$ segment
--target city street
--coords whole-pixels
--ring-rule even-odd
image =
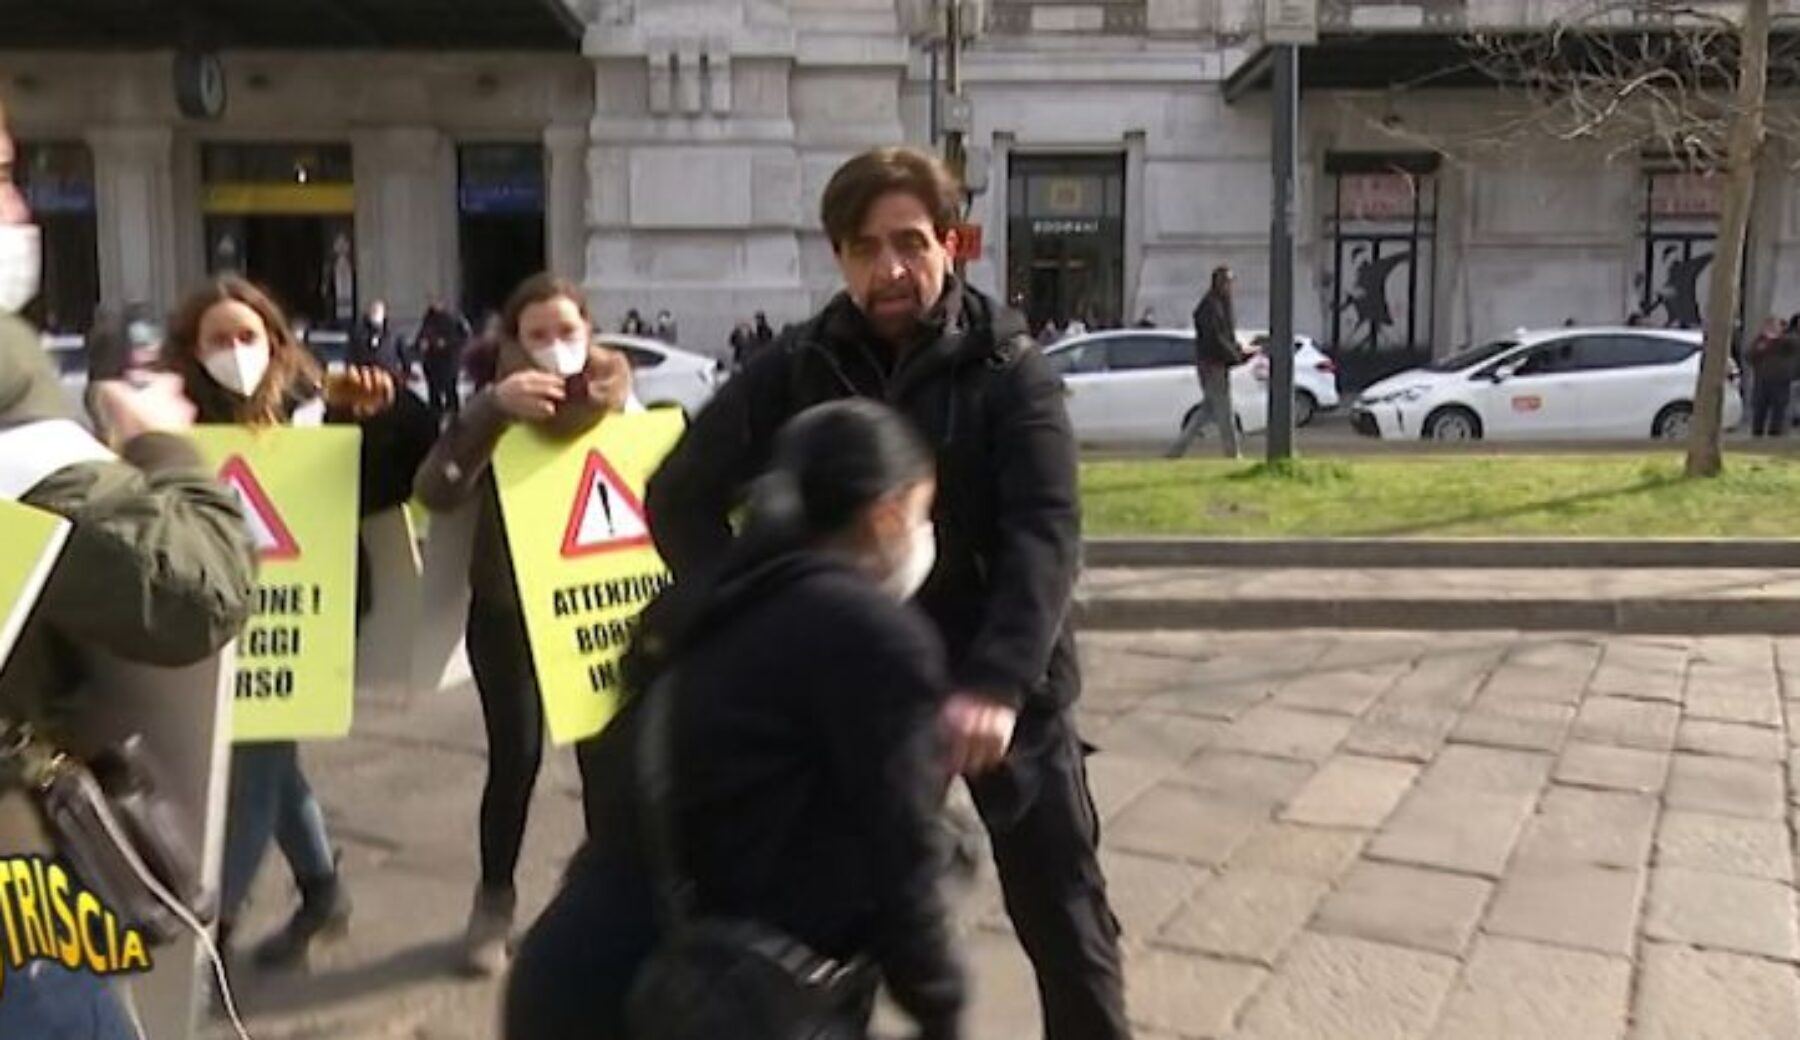
[[[1619,638],[1579,635],[1292,631],[1245,634],[1149,633],[1086,636],[1086,734],[1103,749],[1091,761],[1115,903],[1127,933],[1132,1013],[1144,1037],[1266,1040],[1592,1038],[1749,1040],[1800,1035],[1800,928],[1794,902],[1795,743],[1786,695],[1800,687],[1800,642],[1753,638]],[[352,739],[308,749],[307,760],[340,841],[358,909],[350,938],[315,955],[311,975],[239,978],[257,1038],[472,1040],[492,1036],[496,985],[459,980],[449,971],[475,875],[474,818],[482,767],[479,716],[466,683],[412,704],[363,703]],[[1035,996],[988,877],[961,900],[978,990],[972,1037],[1013,1039],[1036,1036]],[[543,775],[520,879],[526,911],[540,908],[578,834],[575,769],[562,752]],[[251,941],[287,909],[287,880],[271,857],[244,937]]]

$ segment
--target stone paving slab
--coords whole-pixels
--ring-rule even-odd
[[[1783,694],[1800,706],[1800,638],[1306,630],[1302,631],[1086,633],[1083,726],[1102,750],[1089,761],[1116,910],[1124,926],[1130,1011],[1142,1040],[1514,1040],[1761,1040],[1800,1036],[1800,950],[1790,826],[1800,822],[1800,749]],[[487,1040],[495,1035],[496,983],[461,979],[450,969],[475,877],[475,813],[483,772],[482,725],[467,685],[408,702],[362,701],[350,740],[307,746],[303,756],[329,814],[358,910],[349,938],[317,951],[309,974],[237,976],[257,1040]],[[957,898],[962,940],[975,975],[970,1037],[1009,1040],[1038,1036],[1036,987],[1004,915],[991,868]],[[549,753],[519,873],[523,914],[543,906],[580,835],[578,780],[569,754]],[[252,942],[292,905],[285,870],[266,864],[243,935]],[[1494,719],[1564,731],[1504,730]],[[879,1036],[903,1033],[888,1015]]]

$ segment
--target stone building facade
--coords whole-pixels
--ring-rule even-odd
[[[53,246],[52,269],[71,315],[82,297],[166,302],[210,270],[234,264],[279,280],[316,322],[337,319],[347,303],[384,295],[398,314],[416,313],[431,290],[485,309],[519,271],[544,265],[582,280],[603,324],[615,326],[627,308],[674,311],[686,346],[721,352],[732,324],[761,309],[777,322],[802,316],[834,291],[835,266],[817,227],[816,202],[833,167],[860,148],[897,141],[931,144],[945,113],[933,94],[944,64],[923,31],[922,0],[566,0],[586,30],[566,51],[533,54],[224,52],[230,102],[218,121],[183,120],[167,95],[168,52],[75,55],[0,50],[0,79]],[[1477,160],[1437,152],[1432,143],[1480,126],[1493,92],[1473,87],[1393,91],[1382,81],[1381,44],[1444,41],[1467,28],[1542,22],[1543,7],[1520,0],[1424,0],[1402,5],[1332,0],[1321,7],[1326,39],[1307,55],[1299,182],[1298,327],[1342,351],[1413,358],[1524,325],[1619,321],[1639,309],[1658,322],[1689,320],[1703,295],[1718,191],[1710,178],[1638,155],[1609,156],[1569,144],[1523,147]],[[1184,322],[1212,266],[1228,263],[1239,272],[1241,324],[1262,325],[1266,308],[1271,136],[1268,90],[1255,84],[1261,5],[1242,0],[983,0],[987,33],[968,47],[962,71],[973,106],[974,220],[984,227],[985,250],[969,269],[974,283],[1012,298],[1038,322]],[[1749,256],[1747,312],[1800,308],[1800,217],[1781,144],[1771,148]]]

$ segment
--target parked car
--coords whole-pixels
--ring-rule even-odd
[[[1341,405],[1341,397],[1337,379],[1337,363],[1319,347],[1310,336],[1296,334],[1294,341],[1295,383],[1295,403],[1293,420],[1296,427],[1308,426],[1319,413],[1333,411]],[[1268,344],[1270,336],[1267,330],[1239,330],[1237,336],[1241,347],[1246,354],[1255,354],[1253,371],[1261,381],[1267,383],[1269,361],[1262,353]]]
[[[624,353],[633,368],[636,396],[648,407],[678,407],[690,417],[698,413],[711,398],[724,378],[724,363],[719,359],[680,349],[654,339],[604,332],[597,337],[600,343]]]
[[[1697,331],[1620,328],[1521,330],[1512,336],[1458,351],[1427,366],[1391,377],[1365,389],[1351,410],[1352,424],[1359,433],[1385,439],[1474,440],[1684,438],[1688,432],[1700,359],[1701,335]],[[1725,424],[1728,429],[1742,422],[1743,404],[1734,363],[1725,396]]]
[[[1201,403],[1202,394],[1194,369],[1193,332],[1174,329],[1132,329],[1081,335],[1046,348],[1046,358],[1064,380],[1070,417],[1078,438],[1087,443],[1167,445],[1173,441]],[[1258,432],[1267,426],[1267,394],[1251,360],[1232,371],[1233,406],[1237,422],[1244,432]]]

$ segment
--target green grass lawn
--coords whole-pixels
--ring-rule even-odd
[[[1728,456],[1726,474],[1714,480],[1683,481],[1679,456],[1507,456],[1395,459],[1303,460],[1285,467],[1218,461],[1104,460],[1082,464],[1086,532],[1091,536],[1176,535],[1223,537],[1800,537],[1800,459]]]

